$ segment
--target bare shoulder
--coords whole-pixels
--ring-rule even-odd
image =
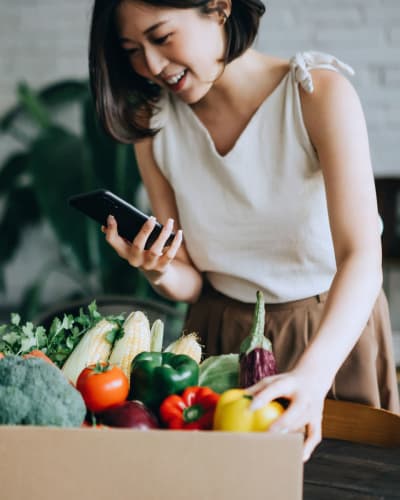
[[[358,121],[359,122],[363,120],[363,113],[359,97],[354,87],[346,77],[335,71],[327,69],[313,69],[311,72],[314,89],[312,93],[306,92],[299,84],[299,89],[304,120],[307,129],[315,145],[315,141],[322,140],[327,130],[332,130],[345,124],[344,122]]]
[[[327,69],[312,69],[311,72],[314,89],[311,93],[306,91],[299,85],[301,99],[303,107],[306,111],[310,108],[315,111],[319,108],[324,108],[341,103],[350,101],[359,100],[357,92],[349,80],[339,72]]]

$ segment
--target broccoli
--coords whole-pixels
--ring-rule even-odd
[[[26,359],[15,356],[8,356],[0,361],[0,424],[15,425],[34,425],[72,427],[79,427],[84,420],[86,412],[85,404],[81,395],[68,381],[58,368],[41,359],[32,358]]]

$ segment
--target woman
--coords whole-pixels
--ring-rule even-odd
[[[248,390],[254,395],[253,408],[280,396],[290,399],[290,407],[271,429],[283,433],[306,425],[305,461],[320,440],[322,412],[325,395],[398,410],[398,398],[393,361],[387,305],[381,289],[382,279],[379,225],[365,120],[357,94],[338,70],[352,70],[327,54],[303,53],[288,61],[265,55],[251,49],[265,6],[258,0],[113,0],[96,0],[93,11],[90,48],[90,71],[92,88],[99,116],[107,131],[118,140],[134,143],[140,172],[156,218],[165,225],[162,234],[148,251],[143,248],[156,220],[148,221],[131,244],[119,237],[115,220],[110,216],[104,229],[108,243],[131,265],[140,268],[156,290],[170,299],[192,303],[186,327],[200,332],[208,354],[237,351],[242,338],[248,334],[257,289],[263,290],[267,303],[266,335],[271,339],[280,374],[265,379]],[[177,233],[170,247],[164,248],[164,244],[173,230]]]

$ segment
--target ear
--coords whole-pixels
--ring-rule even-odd
[[[232,5],[231,0],[210,0],[207,6],[212,12],[212,14],[216,16],[220,24],[224,24],[230,15],[232,10]]]

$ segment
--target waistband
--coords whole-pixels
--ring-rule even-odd
[[[323,292],[318,294],[308,297],[291,301],[275,303],[265,303],[266,311],[276,311],[283,310],[300,308],[326,302],[328,292]],[[233,304],[239,304],[242,306],[254,307],[254,303],[246,303],[242,302],[223,294],[212,287],[211,285],[207,284],[203,289],[202,296],[205,296]]]

